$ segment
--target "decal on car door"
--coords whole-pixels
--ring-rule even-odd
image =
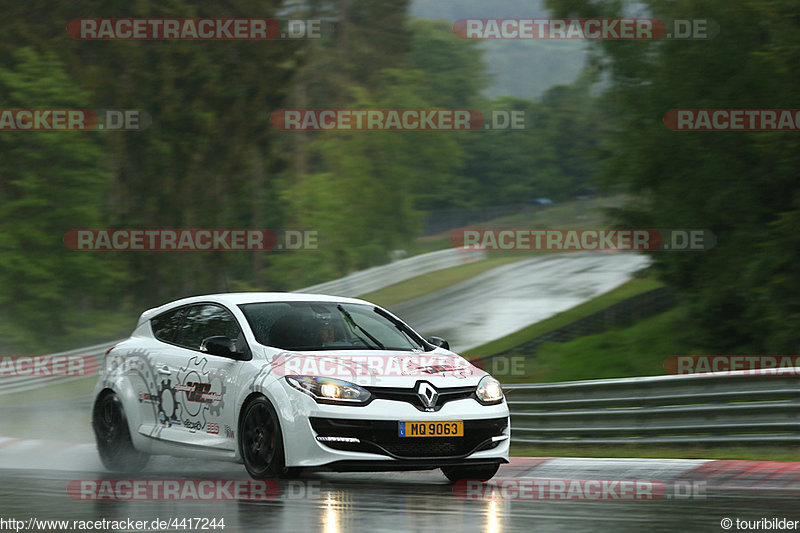
[[[208,427],[209,419],[216,419],[220,417],[223,409],[226,390],[223,377],[216,372],[205,370],[208,362],[205,357],[195,356],[189,360],[186,366],[180,368],[177,374],[177,383],[173,384],[171,379],[162,380],[159,390],[158,413],[158,418],[162,425],[169,427],[180,424],[191,432],[203,430],[210,434],[219,434],[219,425]]]

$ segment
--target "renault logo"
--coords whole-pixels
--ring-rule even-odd
[[[432,408],[435,405],[438,398],[438,393],[436,389],[430,384],[426,382],[420,382],[417,387],[417,394],[422,401],[424,406],[428,408]]]

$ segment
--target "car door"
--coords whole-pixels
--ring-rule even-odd
[[[248,351],[241,328],[233,315],[224,306],[214,303],[203,303],[189,306],[182,318],[173,343],[159,359],[160,366],[157,371],[167,374],[168,390],[161,393],[171,396],[169,413],[159,413],[161,428],[158,438],[179,443],[234,450],[236,442],[233,400],[236,378],[244,362],[233,358],[211,355],[201,350],[203,339],[222,335],[236,341],[239,348]]]
[[[140,372],[144,385],[141,390],[137,390],[141,424],[139,431],[147,436],[156,436],[162,428],[168,426],[176,419],[175,415],[176,409],[171,385],[172,373],[166,363],[172,350],[180,327],[187,308],[183,307],[167,311],[151,319],[150,323],[153,334],[156,340],[148,343],[143,351],[143,356],[147,363]]]

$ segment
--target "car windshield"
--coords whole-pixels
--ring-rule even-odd
[[[428,349],[416,333],[404,326],[389,319],[385,312],[378,312],[374,306],[359,304],[349,304],[333,302],[271,302],[244,304],[240,306],[258,342],[264,345],[287,350],[299,350],[306,351],[347,349],[370,350],[381,349],[407,351]]]

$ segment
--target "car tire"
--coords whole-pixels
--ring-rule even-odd
[[[92,412],[92,426],[95,434],[97,449],[102,463],[109,471],[126,472],[135,472],[141,470],[147,463],[149,459],[149,454],[138,451],[133,445],[127,420],[121,400],[116,393],[109,391],[100,396],[95,403]]]
[[[445,467],[441,468],[444,475],[452,482],[456,482],[460,480],[475,480],[483,482],[487,481],[493,477],[498,471],[500,463],[493,463],[495,464],[485,465],[450,467]]]
[[[255,479],[264,479],[282,477],[294,477],[299,474],[299,468],[286,468],[285,463],[285,455],[280,424],[277,414],[273,406],[265,397],[261,396],[250,401],[243,408],[239,428],[239,449],[241,458],[249,475]]]

